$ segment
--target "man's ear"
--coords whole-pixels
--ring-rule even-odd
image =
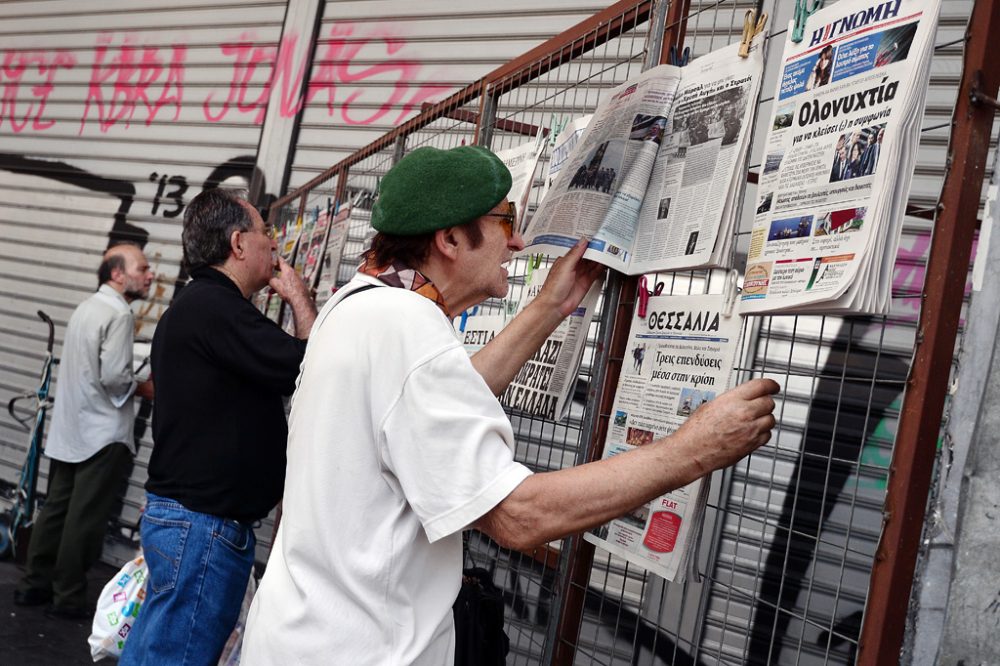
[[[449,259],[453,259],[457,258],[459,248],[464,239],[460,238],[456,227],[443,228],[434,232],[433,246],[440,254]]]
[[[110,281],[120,285],[125,283],[125,275],[126,271],[125,267],[118,268],[117,267],[112,269],[110,276],[112,280]]]
[[[235,229],[230,236],[230,246],[231,254],[238,259],[242,259],[244,255],[242,244],[243,239],[241,230]]]

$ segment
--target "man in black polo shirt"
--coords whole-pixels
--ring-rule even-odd
[[[240,193],[214,188],[197,196],[186,208],[182,237],[185,261],[193,278],[159,321],[154,335],[151,360],[157,391],[153,422],[154,448],[150,459],[146,509],[142,520],[141,541],[150,572],[140,618],[132,628],[121,659],[123,665],[215,664],[237,619],[254,558],[255,540],[251,524],[267,515],[282,497],[287,433],[282,396],[291,394],[316,312],[306,286],[287,263],[279,259],[279,275],[273,278],[275,243],[270,228]],[[251,305],[249,296],[269,284],[289,304],[295,317],[296,337],[290,336]]]

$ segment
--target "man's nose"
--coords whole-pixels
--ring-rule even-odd
[[[519,251],[525,249],[525,243],[523,237],[519,231],[515,231],[511,237],[508,241],[507,246],[511,249],[515,251]]]

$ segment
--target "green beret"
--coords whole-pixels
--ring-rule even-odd
[[[487,213],[507,197],[512,185],[512,178],[508,169],[496,155],[481,146],[463,146],[445,150],[422,146],[403,157],[385,176],[379,185],[377,198],[372,210],[371,224],[379,232],[404,236],[416,235],[467,223]]]

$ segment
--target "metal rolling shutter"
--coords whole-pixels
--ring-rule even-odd
[[[292,190],[356,150],[374,140],[419,111],[421,102],[437,101],[608,5],[597,0],[513,0],[503,3],[474,2],[457,5],[449,0],[425,0],[419,3],[396,0],[339,0],[327,2],[313,59],[310,98],[305,107],[289,185]]]
[[[34,314],[41,307],[56,320],[57,355],[71,311],[96,288],[96,268],[110,238],[141,241],[157,275],[151,299],[134,304],[141,326],[136,339],[149,340],[158,317],[170,301],[179,272],[181,215],[184,205],[204,188],[228,180],[248,185],[260,137],[259,98],[268,78],[267,56],[279,45],[286,3],[260,0],[231,0],[122,3],[105,0],[84,3],[56,0],[49,2],[21,2],[0,4],[0,283],[0,399],[34,386],[44,350],[44,327]],[[0,418],[0,484],[9,491],[22,462],[28,438],[5,413]],[[124,527],[137,523],[151,445],[148,427],[144,429],[120,520]],[[105,559],[130,558],[132,546],[110,544]],[[39,489],[45,490],[47,463],[43,463]],[[266,61],[240,70],[234,64]]]

